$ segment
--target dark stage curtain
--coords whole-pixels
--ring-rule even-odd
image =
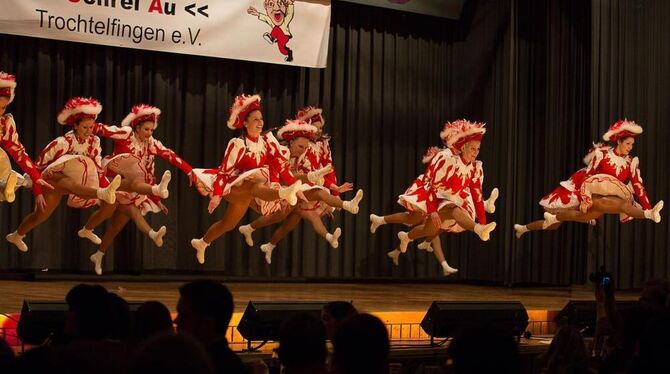
[[[608,126],[620,118],[634,119],[644,127],[644,134],[637,139],[633,154],[640,158],[641,168],[650,199],[654,202],[667,198],[668,184],[667,160],[669,131],[665,125],[670,114],[667,104],[670,72],[667,67],[670,51],[665,43],[670,35],[670,26],[665,21],[670,13],[670,3],[658,0],[602,1],[532,1],[520,0],[512,15],[518,17],[511,52],[514,60],[515,108],[510,124],[517,123],[519,132],[515,138],[516,159],[510,163],[517,168],[516,187],[511,207],[513,220],[526,222],[532,218],[541,218],[539,207],[527,204],[529,195],[535,201],[580,167],[582,158],[592,141],[600,141]],[[639,288],[650,278],[668,278],[670,271],[668,260],[668,231],[667,214],[663,214],[664,221],[657,225],[647,220],[640,220],[621,225],[617,216],[608,216],[598,222],[595,227],[573,223],[564,225],[555,232],[527,235],[521,240],[512,240],[511,268],[506,279],[507,283],[524,282],[563,284],[586,282],[589,273],[603,266],[614,274],[617,288]]]
[[[0,68],[18,75],[17,100],[9,107],[17,120],[22,139],[31,154],[36,154],[53,138],[64,132],[54,119],[63,102],[72,95],[96,96],[104,105],[101,121],[118,124],[134,102],[149,102],[164,109],[155,136],[197,167],[216,167],[232,132],[224,125],[232,98],[242,92],[262,94],[266,127],[278,126],[304,104],[322,105],[340,181],[350,181],[366,191],[359,216],[337,213],[329,228],[343,228],[339,249],[333,250],[304,224],[276,248],[271,266],[266,265],[258,246],[269,239],[270,228],[255,233],[256,248],[248,248],[235,230],[209,247],[205,266],[198,265],[189,242],[223,214],[221,208],[212,217],[206,213],[207,200],[188,187],[188,179],[176,170],[167,204],[171,214],[149,216],[152,227],[168,226],[164,248],[157,249],[131,225],[120,234],[104,266],[105,273],[146,273],[165,270],[180,273],[220,273],[230,277],[286,279],[418,279],[441,278],[441,272],[432,254],[410,249],[395,268],[385,254],[396,246],[399,227],[384,226],[373,237],[369,233],[368,213],[387,214],[401,210],[395,199],[424,168],[419,161],[427,146],[440,144],[438,134],[445,121],[463,117],[488,123],[480,157],[486,171],[485,195],[495,186],[502,190],[496,213],[490,217],[499,223],[490,242],[482,243],[471,233],[442,236],[449,263],[461,270],[454,279],[511,283],[525,282],[555,284],[584,283],[587,274],[602,263],[618,272],[621,287],[637,286],[648,277],[666,275],[669,268],[665,251],[666,223],[637,222],[620,227],[613,217],[595,227],[568,223],[555,232],[528,234],[520,240],[514,239],[512,224],[542,218],[538,200],[579,167],[584,152],[614,119],[624,115],[637,120],[646,128],[636,147],[651,196],[658,200],[667,190],[664,155],[653,154],[669,137],[662,123],[667,110],[661,105],[667,80],[666,53],[667,27],[661,21],[668,11],[662,1],[600,2],[544,0],[466,1],[462,19],[454,21],[334,1],[328,68],[312,69],[126,49],[0,35]],[[53,217],[26,237],[31,250],[24,255],[2,243],[0,270],[47,269],[90,273],[88,257],[96,248],[75,235],[90,213],[60,207]],[[22,191],[15,204],[0,206],[0,234],[9,233],[32,207],[31,195]],[[170,165],[158,159],[159,174]],[[111,151],[111,142],[105,141],[105,151]],[[249,212],[243,224],[256,217]]]
[[[651,201],[668,200],[669,184],[668,160],[670,156],[668,124],[670,120],[670,67],[670,49],[667,42],[670,38],[670,25],[667,21],[670,14],[670,3],[662,0],[648,0],[612,1],[592,0],[592,44],[591,109],[592,135],[603,134],[608,124],[619,118],[625,117],[636,120],[644,129],[644,133],[636,140],[634,153],[639,157],[643,177]],[[658,225],[642,222],[620,226],[613,218],[600,227],[602,231],[592,252],[591,262],[604,265],[618,276],[618,286],[622,288],[641,287],[648,278],[670,278],[670,258],[668,254],[669,226],[668,212],[664,210],[662,223]]]
[[[114,250],[105,261],[105,271],[132,273],[163,269],[181,272],[219,272],[231,276],[258,277],[397,278],[438,277],[438,264],[425,254],[406,256],[401,267],[395,269],[384,253],[395,245],[397,228],[384,228],[375,237],[369,234],[368,212],[391,212],[401,210],[394,200],[422,170],[420,158],[427,146],[439,144],[438,134],[445,120],[463,116],[491,123],[491,147],[482,153],[492,169],[503,166],[507,160],[495,157],[501,146],[493,146],[504,105],[498,86],[503,84],[507,32],[509,21],[509,2],[491,1],[471,4],[459,22],[339,2],[334,2],[328,69],[312,69],[115,48],[4,35],[0,37],[0,67],[18,75],[17,101],[9,108],[15,114],[23,141],[31,154],[37,154],[50,140],[64,132],[53,120],[61,106],[72,94],[98,97],[104,105],[101,121],[117,124],[135,102],[148,102],[163,108],[163,115],[155,136],[195,166],[217,167],[229,138],[236,135],[224,125],[233,96],[242,92],[262,94],[267,127],[278,126],[304,104],[322,104],[340,181],[350,181],[367,192],[359,216],[337,213],[330,228],[341,227],[344,233],[338,250],[333,250],[305,224],[276,249],[271,267],[265,264],[259,248],[247,248],[237,230],[214,243],[207,253],[207,262],[203,267],[196,263],[189,239],[201,236],[210,224],[223,213],[221,208],[212,217],[206,213],[207,200],[199,196],[178,170],[167,203],[171,214],[149,216],[153,227],[168,226],[165,248],[157,249],[131,225],[116,239]],[[90,272],[88,257],[96,248],[75,235],[90,213],[61,207],[48,222],[34,230],[26,239],[32,250],[24,255],[3,243],[0,266],[5,269],[43,269]],[[466,244],[489,255],[481,262],[487,271],[468,264],[474,273],[465,276],[502,280],[502,251],[494,241],[481,248],[476,241],[463,238],[454,243],[454,260],[482,257],[465,249]],[[30,195],[22,192],[16,204],[2,206],[2,234],[12,231],[31,207]],[[269,229],[255,235],[257,246],[269,239]],[[159,173],[168,165],[163,161],[157,160]],[[497,178],[493,176],[487,179],[487,190]],[[105,141],[105,151],[111,151],[111,142]],[[256,216],[250,212],[243,223]]]
[[[545,1],[519,0],[512,15],[515,19],[514,42],[511,49],[513,90],[511,104],[514,108],[507,124],[511,129],[509,144],[502,152],[510,156],[507,170],[503,177],[508,179],[503,210],[504,217],[498,235],[506,237],[504,244],[509,254],[506,283],[525,282],[555,284],[583,283],[586,270],[585,257],[591,238],[588,226],[569,222],[553,232],[527,233],[520,239],[514,238],[513,223],[523,224],[542,218],[542,210],[538,203],[541,198],[582,166],[582,159],[593,139],[589,131],[590,47],[590,3],[583,1]]]

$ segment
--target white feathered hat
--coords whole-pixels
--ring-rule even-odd
[[[96,119],[102,108],[100,102],[93,98],[72,97],[65,105],[57,117],[58,123],[62,125],[74,125],[79,119],[88,118]]]
[[[241,129],[248,114],[255,110],[260,110],[260,103],[261,99],[259,95],[247,95],[243,94],[236,97],[234,102],[230,109],[230,115],[226,125],[231,129]]]
[[[298,112],[295,117],[296,120],[300,120],[312,123],[317,122],[321,122],[322,125],[325,125],[325,120],[322,115],[322,109],[317,107],[311,106],[302,107]]]
[[[161,111],[159,108],[146,104],[139,104],[132,107],[131,112],[125,117],[121,123],[122,126],[134,127],[141,123],[149,121],[154,123],[154,130],[157,126]]]
[[[308,122],[301,120],[286,120],[285,125],[279,128],[277,133],[278,138],[284,140],[289,140],[294,139],[300,137],[304,137],[312,140],[316,138],[319,131],[316,127],[312,125]]]
[[[637,124],[633,121],[629,121],[626,119],[622,120],[619,120],[610,126],[607,132],[603,136],[603,140],[613,142],[615,142],[622,138],[629,137],[633,137],[642,133],[643,131],[642,127]]]
[[[9,98],[9,103],[13,102],[15,89],[17,85],[15,76],[4,72],[0,71],[0,96],[4,96]]]
[[[445,142],[448,148],[452,148],[460,151],[461,147],[468,142],[475,140],[481,141],[482,137],[486,132],[485,123],[471,122],[464,119],[458,120],[446,124],[443,130],[440,134],[442,138]]]

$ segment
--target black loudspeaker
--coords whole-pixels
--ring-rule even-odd
[[[40,345],[44,343],[48,340],[59,341],[64,337],[63,332],[65,324],[66,313],[69,307],[65,302],[57,301],[46,301],[24,300],[19,321],[17,327],[17,334],[23,343],[33,345]]]
[[[237,328],[243,338],[249,341],[277,341],[279,337],[279,330],[282,322],[287,319],[290,315],[297,313],[307,313],[312,314],[320,318],[321,311],[326,302],[260,302],[250,301],[246,308],[244,313]]]
[[[434,301],[421,322],[422,329],[433,338],[445,338],[455,336],[461,329],[479,326],[486,324],[517,337],[523,334],[528,324],[528,317],[525,307],[519,302],[444,302]]]
[[[556,316],[553,320],[559,325],[575,325],[581,332],[583,336],[590,337],[594,336],[596,324],[596,312],[597,306],[596,301],[570,300]],[[639,303],[636,301],[619,301],[616,303],[618,312],[625,318],[628,312]]]
[[[66,316],[69,307],[67,303],[63,301],[50,301],[24,300],[19,321],[17,325],[17,334],[23,343],[33,345],[40,345],[48,341],[57,344],[65,340],[64,331]],[[132,315],[144,302],[128,302],[131,313]]]

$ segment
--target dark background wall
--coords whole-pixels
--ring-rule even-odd
[[[271,266],[266,265],[258,248],[247,248],[236,230],[213,244],[204,267],[197,264],[189,242],[223,213],[220,209],[212,217],[206,213],[207,200],[199,196],[182,173],[174,180],[167,204],[171,214],[150,216],[152,226],[168,225],[165,248],[157,249],[131,225],[119,235],[105,265],[106,272],[145,273],[166,270],[173,273],[214,272],[247,278],[412,279],[439,278],[441,272],[432,255],[410,249],[396,269],[384,254],[395,246],[398,227],[385,226],[373,237],[368,232],[368,214],[400,211],[395,199],[422,170],[420,158],[427,146],[439,144],[438,132],[445,121],[463,117],[488,123],[480,157],[485,162],[485,191],[499,186],[502,195],[492,219],[499,223],[491,241],[483,243],[470,233],[442,237],[449,262],[461,270],[455,279],[489,281],[508,284],[522,282],[565,284],[585,282],[588,273],[603,264],[614,271],[620,288],[638,287],[647,278],[669,276],[667,219],[657,225],[647,221],[620,225],[616,217],[607,217],[595,227],[568,223],[556,232],[533,233],[518,241],[513,235],[512,224],[540,218],[539,198],[580,167],[583,152],[619,117],[634,119],[646,129],[635,145],[651,200],[667,199],[668,119],[668,53],[670,4],[661,0],[601,1],[467,0],[460,21],[455,21],[339,2],[333,4],[328,68],[312,69],[115,48],[0,35],[0,69],[16,74],[18,79],[17,99],[9,109],[15,115],[24,144],[35,155],[53,138],[63,133],[54,116],[70,95],[96,96],[105,106],[100,120],[117,124],[135,102],[148,102],[163,108],[163,115],[155,136],[196,166],[217,166],[232,132],[224,125],[232,98],[241,92],[261,94],[267,126],[277,126],[304,104],[323,106],[339,179],[352,182],[367,192],[358,216],[338,213],[330,226],[344,229],[339,250],[333,250],[304,225],[278,246]],[[47,269],[90,273],[88,257],[96,248],[75,235],[90,213],[63,208],[26,238],[32,250],[24,255],[5,244],[0,244],[0,270]],[[22,191],[15,203],[0,206],[0,234],[11,232],[33,205],[29,193]],[[257,245],[268,240],[270,230],[255,233]],[[159,159],[158,171],[169,166]]]

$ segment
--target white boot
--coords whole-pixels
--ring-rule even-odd
[[[477,224],[475,224],[474,232],[479,236],[482,241],[488,241],[490,238],[490,233],[494,230],[496,226],[496,222],[492,222],[485,225]]]
[[[398,232],[397,236],[400,241],[399,248],[400,253],[405,253],[407,249],[408,244],[413,240],[409,238],[408,233],[406,232],[402,231]]]
[[[644,213],[645,218],[652,220],[656,223],[660,223],[661,221],[660,211],[663,209],[664,203],[661,199],[652,209],[648,210],[645,210]]]
[[[246,224],[248,225],[243,225],[238,227],[238,231],[244,236],[246,244],[252,248],[254,244],[252,235],[255,230],[250,224]]]
[[[267,264],[271,264],[271,256],[273,251],[276,246],[276,245],[270,242],[267,243],[260,246],[261,251],[265,253],[265,260]]]
[[[169,191],[168,186],[171,179],[171,173],[168,169],[163,174],[160,183],[157,185],[152,186],[151,191],[152,189],[152,194],[160,197],[163,199],[169,198]]]
[[[89,240],[94,244],[97,245],[101,244],[101,240],[93,231],[93,230],[86,229],[86,227],[84,227],[78,231],[78,236],[81,238],[85,238]]]
[[[496,201],[499,196],[499,192],[498,188],[494,188],[491,192],[491,193],[488,199],[484,202],[485,210],[486,212],[490,214],[494,213],[496,209],[495,204]]]
[[[446,260],[444,261],[442,261],[441,266],[443,271],[443,275],[445,276],[449,276],[454,274],[458,272],[458,269],[454,268],[450,267]]]
[[[166,226],[161,226],[158,231],[150,230],[148,236],[149,236],[158,248],[162,247],[163,243],[163,238],[166,233]]]
[[[386,224],[385,218],[382,216],[378,216],[374,214],[370,214],[370,223],[371,221],[370,231],[373,235],[375,233],[379,226]]]
[[[17,184],[17,178],[16,174],[12,171],[10,171],[5,182],[3,193],[7,202],[11,203],[15,201],[15,191]]]
[[[97,275],[101,275],[102,273],[102,260],[105,253],[100,251],[96,251],[94,254],[89,257],[91,262],[94,264],[94,270]]]
[[[357,214],[359,210],[359,206],[358,206],[363,197],[363,190],[359,189],[353,199],[349,201],[344,201],[343,204],[343,209],[353,214]]]
[[[425,250],[430,253],[431,252],[433,252],[433,249],[431,245],[431,242],[427,241],[424,241],[417,245],[417,247],[418,249]]]
[[[394,250],[387,253],[387,255],[393,262],[395,266],[398,266],[399,264],[399,257],[401,253],[399,250],[395,249]]]
[[[281,187],[278,192],[280,198],[285,200],[292,206],[296,205],[298,199],[296,194],[300,189],[302,183],[299,179],[295,183],[290,186],[286,187]]]
[[[545,219],[542,225],[543,230],[559,222],[556,217],[557,216],[548,212],[544,212],[544,219]]]
[[[205,242],[204,239],[200,238],[201,239],[192,239],[191,242],[192,247],[196,250],[196,256],[197,260],[200,264],[204,264],[205,262],[205,252],[207,248],[210,244]]]
[[[517,239],[521,238],[522,235],[529,231],[530,231],[527,227],[526,225],[522,225],[516,224],[514,225],[515,235]]]
[[[107,187],[103,188],[98,188],[96,193],[98,198],[103,201],[107,202],[109,204],[114,204],[116,201],[116,191],[119,187],[121,183],[121,176],[117,174]]]
[[[326,239],[330,244],[333,249],[337,249],[339,245],[339,238],[341,235],[341,230],[340,228],[336,228],[333,233],[333,234],[328,233],[327,235],[326,233]]]
[[[321,186],[325,183],[324,177],[332,171],[332,165],[327,165],[327,166],[317,170],[309,172],[307,175],[308,181],[314,184]]]
[[[5,236],[6,240],[11,243],[15,245],[21,252],[26,252],[28,251],[28,247],[26,244],[22,239],[26,236],[24,235],[20,235],[15,231]]]

